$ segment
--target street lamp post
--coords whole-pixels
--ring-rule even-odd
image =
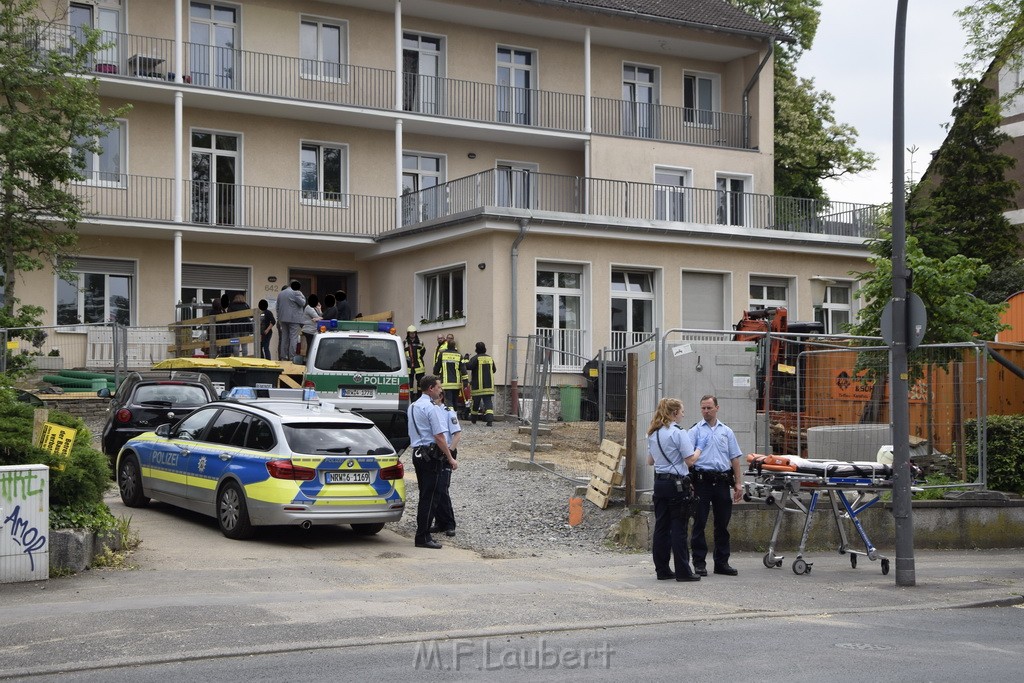
[[[893,489],[893,513],[895,521],[896,556],[895,561],[895,580],[897,586],[912,586],[916,584],[911,497],[912,478],[909,454],[909,382],[908,363],[907,282],[904,166],[903,151],[904,147],[905,55],[906,17],[908,0],[898,0],[895,27],[894,56],[892,156],[892,251],[891,362],[890,375],[891,397],[890,411],[892,427],[894,484]]]

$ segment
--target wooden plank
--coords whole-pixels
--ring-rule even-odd
[[[296,381],[289,376],[284,374],[278,375],[278,381],[279,385],[283,384],[287,388],[291,388],[298,389],[302,388],[299,382]]]
[[[591,478],[589,487],[598,491],[604,495],[609,495],[611,490],[611,484],[596,478]]]
[[[608,502],[608,496],[603,495],[592,488],[589,488],[585,499],[598,506],[601,510],[607,508]]]
[[[623,484],[624,474],[616,472],[612,475],[611,484],[613,487],[617,487]]]
[[[617,458],[624,453],[624,447],[617,443],[608,439],[603,439],[601,445],[601,452]]]
[[[619,468],[619,463],[621,459],[621,456],[613,456],[606,453],[600,453],[598,459],[598,463],[608,468],[609,469],[617,471]]]
[[[613,470],[603,465],[597,465],[594,469],[591,475],[605,482],[612,482],[613,478],[617,473]]]

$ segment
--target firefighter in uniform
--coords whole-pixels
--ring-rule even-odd
[[[482,342],[477,342],[475,346],[476,354],[469,360],[468,369],[473,404],[470,416],[471,422],[475,425],[478,419],[484,419],[488,427],[492,426],[494,413],[493,406],[493,398],[495,391],[494,379],[496,372],[496,367],[492,357],[487,354],[486,345]]]
[[[425,352],[425,347],[418,337],[418,333],[414,325],[410,325],[407,329],[407,334],[405,340],[405,352],[410,375],[410,389],[418,395],[418,390],[419,382],[425,374],[425,364],[424,360]]]
[[[433,368],[433,373],[440,378],[445,397],[445,405],[455,406],[462,388],[462,379],[463,373],[462,356],[458,350],[455,339],[447,339],[444,347],[440,352]]]

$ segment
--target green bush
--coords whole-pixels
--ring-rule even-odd
[[[39,448],[31,443],[34,409],[27,404],[16,401],[13,392],[0,387],[0,465],[44,464],[50,467],[50,509],[65,507],[80,510],[90,510],[102,503],[104,493],[109,484],[110,476],[109,465],[105,456],[91,446],[91,435],[82,420],[68,414],[51,410],[48,419],[52,423],[78,430],[69,458],[63,459]],[[64,470],[56,469],[63,463]]]
[[[989,489],[1011,493],[1024,494],[1024,415],[1011,415],[1007,416],[993,415],[987,418],[986,438],[987,442],[987,485]],[[969,457],[968,474],[968,481],[974,481],[978,475],[977,461],[978,447],[976,436],[976,420],[969,420],[966,424],[966,446]]]

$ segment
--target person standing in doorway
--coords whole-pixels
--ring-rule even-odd
[[[475,425],[478,419],[483,419],[488,427],[492,426],[494,417],[493,400],[495,389],[494,379],[496,372],[496,367],[492,357],[488,355],[484,342],[477,342],[475,346],[475,354],[468,362],[467,366],[471,390],[472,408],[470,415],[471,423]]]
[[[318,330],[318,324],[322,317],[318,297],[314,294],[310,294],[307,298],[307,302],[303,312],[301,331],[304,339],[304,352],[307,357],[312,347],[313,339]]]
[[[342,290],[338,290],[335,295],[337,310],[337,320],[352,320],[353,318],[350,304],[347,298],[347,293]]]
[[[261,299],[258,303],[258,308],[260,311],[260,329],[261,333],[260,340],[261,358],[269,360],[271,359],[270,347],[273,334],[273,329],[276,323],[275,315],[269,309],[269,304],[267,300]]]
[[[302,323],[304,319],[303,311],[306,305],[306,298],[301,292],[301,282],[293,280],[290,285],[279,293],[277,300],[277,315],[281,330],[279,342],[279,360],[291,362],[296,355]]]
[[[688,431],[692,441],[702,445],[700,464],[694,469],[695,487],[698,500],[691,540],[694,570],[701,576],[707,576],[706,559],[708,548],[705,533],[705,528],[709,515],[713,511],[714,546],[713,557],[715,574],[736,576],[739,571],[729,564],[730,552],[730,536],[728,528],[731,518],[733,504],[742,498],[741,452],[733,430],[717,419],[719,408],[718,399],[712,395],[704,395],[700,403],[702,419]]]

